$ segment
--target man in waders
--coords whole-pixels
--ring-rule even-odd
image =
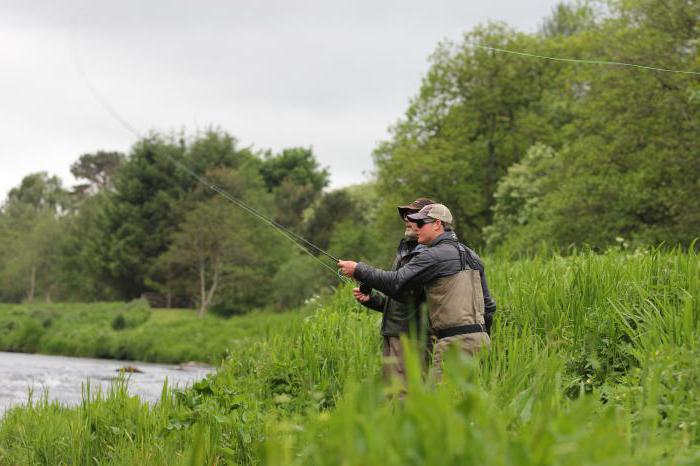
[[[386,381],[396,376],[405,383],[405,369],[404,358],[400,339],[401,335],[408,335],[412,338],[421,338],[426,330],[422,324],[419,312],[420,306],[425,300],[425,294],[421,286],[407,288],[394,298],[376,291],[365,293],[359,287],[353,290],[354,297],[364,306],[383,313],[381,327],[381,332],[383,339],[384,374]],[[399,244],[393,265],[391,270],[398,270],[409,262],[426,247],[417,243],[417,234],[411,222],[407,220],[407,215],[414,214],[427,205],[434,204],[430,199],[419,198],[410,204],[398,207],[398,212],[404,222],[404,235]]]
[[[364,284],[391,296],[397,296],[409,287],[422,286],[426,292],[431,333],[435,335],[434,360],[436,373],[439,379],[442,374],[442,360],[447,347],[457,345],[464,354],[473,355],[481,348],[491,345],[485,322],[486,303],[495,308],[495,304],[489,293],[480,260],[476,254],[458,241],[452,230],[453,219],[449,209],[441,204],[431,204],[421,209],[418,213],[407,216],[410,221],[415,223],[418,243],[428,246],[403,267],[394,271],[383,271],[363,263],[340,260],[338,265],[344,275],[355,278]]]

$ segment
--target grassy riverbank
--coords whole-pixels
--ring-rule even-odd
[[[228,320],[211,314],[199,319],[193,310],[171,309],[150,309],[145,301],[135,301],[130,303],[72,303],[46,304],[42,303],[18,305],[0,304],[0,351],[6,351],[170,363],[197,361],[217,364],[233,349],[250,341],[265,337],[281,330],[294,320],[303,318],[306,314],[302,311],[283,315],[271,312],[257,312]]]
[[[321,304],[313,315],[270,330],[269,337],[238,346],[218,372],[185,392],[164,391],[161,402],[150,407],[117,388],[107,395],[90,394],[80,407],[68,409],[39,400],[7,412],[0,426],[0,464],[293,464],[404,465],[408,464],[581,465],[697,464],[700,459],[700,372],[700,262],[696,253],[660,252],[631,254],[616,252],[603,255],[583,254],[568,258],[552,257],[489,264],[491,284],[500,307],[491,350],[473,361],[450,360],[445,382],[437,387],[414,371],[404,401],[397,401],[377,379],[380,366],[376,314],[363,311],[353,303],[347,290]]]

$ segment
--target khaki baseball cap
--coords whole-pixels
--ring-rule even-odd
[[[409,204],[397,207],[399,214],[402,218],[407,214],[417,212],[424,207],[431,204],[434,204],[434,201],[426,198],[417,198],[416,200]]]
[[[429,219],[440,220],[445,224],[450,225],[453,223],[453,218],[449,209],[444,204],[430,204],[420,209],[418,213],[408,215],[408,218],[413,221]]]

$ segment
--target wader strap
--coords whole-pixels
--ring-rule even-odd
[[[452,327],[440,330],[437,331],[437,340],[453,336],[465,334],[478,333],[486,332],[485,324],[470,324],[472,325],[467,325]]]

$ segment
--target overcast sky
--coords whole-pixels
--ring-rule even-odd
[[[190,134],[213,125],[232,134],[243,144],[273,150],[294,146],[312,146],[321,164],[330,168],[334,187],[366,181],[372,169],[371,153],[377,142],[388,137],[387,128],[401,117],[428,67],[427,58],[441,39],[459,40],[463,33],[488,20],[501,20],[523,31],[534,32],[555,4],[555,0],[406,0],[396,1],[366,0],[338,1],[207,0],[191,1],[135,0],[103,1],[91,0],[0,0],[0,199],[27,174],[41,170],[61,176],[67,186],[73,183],[68,166],[82,154],[106,149],[127,152],[136,139],[106,112],[90,93],[77,67],[81,66],[99,93],[139,132],[184,130]]]

